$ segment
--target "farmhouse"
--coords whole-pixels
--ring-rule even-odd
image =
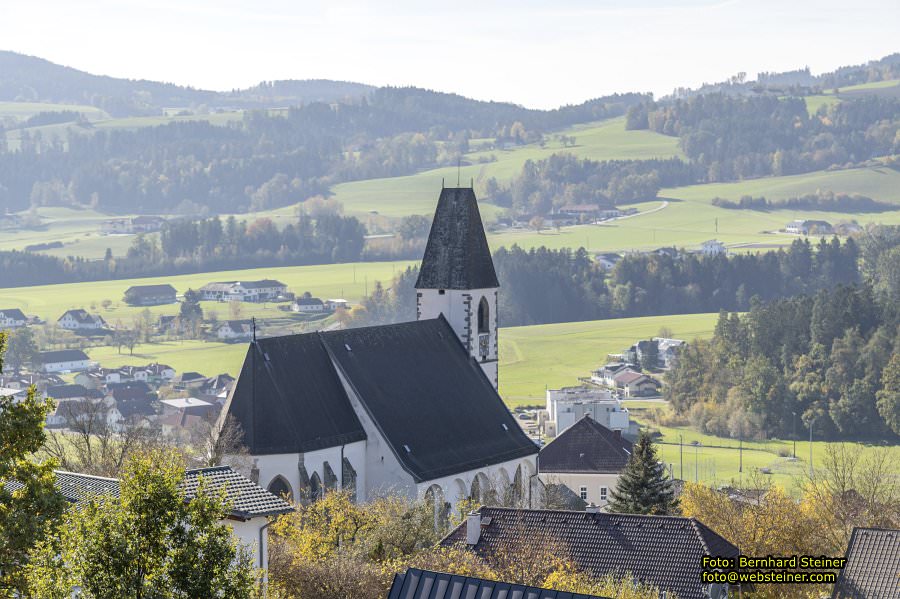
[[[40,371],[46,373],[76,371],[87,370],[90,366],[90,358],[81,350],[70,349],[68,350],[60,350],[41,352],[37,354],[36,363],[40,365]]]
[[[320,298],[308,297],[301,297],[296,299],[295,299],[291,306],[292,311],[297,312],[308,312],[317,313],[326,311],[326,305]]]
[[[795,220],[788,223],[785,227],[785,232],[790,233],[803,235],[818,234],[830,234],[834,231],[832,225],[826,221],[818,220]]]
[[[124,300],[128,305],[143,306],[168,304],[176,302],[176,291],[174,287],[168,284],[162,284],[158,285],[142,285],[129,287],[124,294]]]
[[[287,285],[276,280],[265,279],[254,281],[246,281],[216,282],[205,285],[199,291],[203,300],[216,301],[230,301],[259,302],[270,301],[285,296],[287,292]]]
[[[0,310],[0,329],[18,328],[26,325],[28,320],[24,313],[19,309],[6,309]]]
[[[474,512],[440,543],[444,546],[459,546],[483,557],[514,550],[523,544],[557,542],[568,548],[570,556],[576,567],[598,577],[612,573],[618,576],[629,573],[637,580],[652,584],[664,592],[674,592],[679,599],[706,599],[725,596],[722,588],[701,583],[702,557],[709,555],[735,558],[740,553],[736,547],[695,518],[600,513],[595,506],[586,512],[481,507],[478,512]]]
[[[248,340],[252,337],[253,325],[252,320],[248,319],[242,320],[232,320],[226,321],[219,326],[216,333],[217,337],[222,340]]]
[[[581,500],[602,507],[608,504],[610,490],[615,488],[619,474],[629,461],[632,450],[632,443],[622,436],[621,430],[614,431],[593,420],[588,414],[561,433],[540,450],[538,462],[540,480],[546,484],[562,484],[578,494]]]
[[[83,309],[72,309],[65,312],[57,321],[58,325],[64,329],[73,330],[98,330],[106,328],[107,324],[100,314],[91,314]]]
[[[449,187],[441,192],[417,282],[417,322],[274,337],[251,341],[241,372],[222,412],[237,420],[254,463],[253,476],[273,493],[315,498],[329,488],[344,488],[362,500],[390,491],[413,497],[430,496],[447,511],[462,497],[482,498],[495,483],[522,497],[534,471],[537,447],[524,433],[497,394],[497,309],[498,283],[473,189]]]

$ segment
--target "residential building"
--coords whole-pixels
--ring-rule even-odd
[[[292,312],[305,312],[318,313],[326,311],[326,305],[320,298],[308,297],[299,297],[294,300],[291,305]]]
[[[894,598],[900,596],[900,530],[856,527],[853,531],[845,554],[846,564],[840,571],[832,593],[832,599],[871,599]]]
[[[211,402],[191,397],[185,398],[176,398],[161,400],[163,413],[160,418],[160,422],[163,434],[170,436],[177,435],[181,432],[189,432],[205,423],[212,422],[214,417],[218,414],[219,405]]]
[[[651,340],[657,344],[659,366],[667,369],[672,367],[679,353],[686,344],[685,340],[656,337]]]
[[[606,599],[598,596],[551,590],[472,577],[408,568],[405,573],[395,575],[391,588],[386,599],[543,599]]]
[[[128,305],[144,306],[168,304],[176,302],[177,291],[172,285],[166,284],[159,284],[157,285],[144,285],[132,286],[127,289],[124,295],[124,300]]]
[[[236,281],[211,283],[202,287],[199,291],[203,300],[216,301],[229,301],[260,302],[271,301],[283,297],[287,294],[287,285],[277,280],[264,279],[255,281]]]
[[[622,259],[622,255],[615,253],[601,253],[595,255],[595,260],[602,269],[606,271],[611,271]]]
[[[586,386],[581,387],[567,387],[559,389],[547,389],[546,397],[547,420],[544,424],[544,433],[551,438],[557,436],[587,415],[607,428],[620,431],[626,434],[637,434],[637,424],[631,422],[629,412],[610,390]]]
[[[63,328],[70,330],[99,330],[107,328],[107,324],[100,314],[91,314],[83,309],[72,309],[65,312],[57,321],[58,325]]]
[[[349,309],[350,304],[347,300],[339,298],[334,298],[326,300],[326,306],[329,311],[334,311],[338,309]]]
[[[81,384],[64,384],[60,385],[48,386],[44,392],[44,396],[53,399],[58,402],[74,400],[83,400],[87,399],[89,390]]]
[[[220,324],[216,332],[217,337],[222,340],[249,340],[253,334],[253,322],[248,318],[243,320],[229,320]]]
[[[659,381],[648,375],[628,369],[625,369],[613,378],[616,389],[622,393],[625,397],[641,397],[658,395],[661,385]]]
[[[831,224],[826,221],[818,220],[795,220],[788,223],[785,227],[786,232],[800,235],[821,234],[832,234],[834,229]]]
[[[613,431],[585,415],[576,423],[562,432],[540,450],[538,462],[539,479],[545,484],[563,484],[577,494],[582,501],[604,508],[608,503],[611,490],[615,488],[620,473],[629,461],[633,444],[623,436],[621,430]]]
[[[316,498],[327,488],[343,488],[362,500],[392,492],[412,498],[431,496],[445,511],[463,497],[483,498],[496,480],[521,498],[535,470],[536,445],[522,431],[496,391],[496,315],[498,284],[473,189],[449,188],[441,192],[416,286],[418,319],[413,322],[265,338],[252,341],[234,388],[225,404],[222,419],[230,415],[240,425],[259,481],[274,493]]]
[[[57,401],[54,412],[47,416],[46,423],[48,427],[82,427],[86,430],[100,431],[101,426],[105,426],[111,429],[116,429],[122,421],[122,417],[114,401],[108,398],[92,396],[91,397]],[[97,393],[88,390],[88,394]]]
[[[703,242],[701,245],[700,252],[702,255],[711,257],[712,256],[725,255],[727,252],[726,246],[721,242],[717,240],[709,240]]]
[[[614,377],[621,372],[628,369],[639,371],[639,367],[630,362],[621,361],[617,362],[612,362],[608,363],[596,370],[592,372],[591,378],[591,382],[598,385],[604,385],[608,387],[615,388],[615,384]]]
[[[81,350],[69,349],[71,350],[60,350],[41,352],[36,356],[36,362],[39,366],[40,371],[46,373],[78,371],[87,370],[91,364],[89,357]]]
[[[205,376],[197,372],[191,371],[187,371],[170,379],[173,387],[180,390],[197,389],[205,385],[207,379]]]
[[[13,308],[0,310],[0,329],[11,329],[25,326],[29,320],[20,309]]]
[[[557,542],[567,547],[569,556],[576,568],[599,578],[609,574],[620,576],[628,572],[636,580],[654,585],[662,592],[674,592],[679,599],[706,599],[727,597],[730,590],[726,587],[701,583],[702,559],[706,555],[734,558],[739,555],[738,548],[695,518],[604,513],[593,507],[586,512],[481,507],[442,540],[440,545],[461,547],[485,558],[515,550],[523,544]]]
[[[266,571],[268,564],[268,526],[274,516],[294,511],[292,507],[280,498],[266,491],[228,466],[185,470],[182,488],[187,501],[195,497],[202,479],[208,491],[214,493],[223,492],[229,507],[229,514],[220,522],[230,527],[237,541],[251,553],[254,567]],[[120,480],[62,471],[56,471],[56,486],[69,503],[76,506],[98,494],[105,494],[118,497],[120,490]]]

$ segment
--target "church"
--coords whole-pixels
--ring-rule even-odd
[[[525,500],[536,469],[537,446],[522,431],[498,394],[498,282],[474,192],[472,188],[445,188],[441,191],[417,281],[417,321],[398,324],[308,333],[252,340],[237,381],[227,400],[220,425],[230,415],[240,426],[253,464],[252,478],[271,492],[298,500],[317,497],[331,489],[346,489],[359,501],[395,492],[412,498],[431,497],[449,509],[460,499],[488,500],[493,492],[508,500]]]

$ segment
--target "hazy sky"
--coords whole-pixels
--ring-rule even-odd
[[[293,0],[0,0],[0,48],[34,55],[94,73],[157,80],[223,91],[272,79],[331,78],[385,85],[412,85],[460,93],[474,98],[512,101],[534,107],[550,107],[620,91],[651,91],[661,96],[675,87],[722,80],[738,72],[779,71],[807,65],[816,73],[900,51],[900,0],[593,0],[461,0],[441,2],[422,0],[313,2]]]

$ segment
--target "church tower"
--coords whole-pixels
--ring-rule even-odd
[[[416,284],[417,294],[417,319],[437,318],[441,313],[456,332],[460,340],[480,366],[496,389],[498,385],[498,357],[497,316],[499,286],[473,188],[443,188],[439,199]]]

